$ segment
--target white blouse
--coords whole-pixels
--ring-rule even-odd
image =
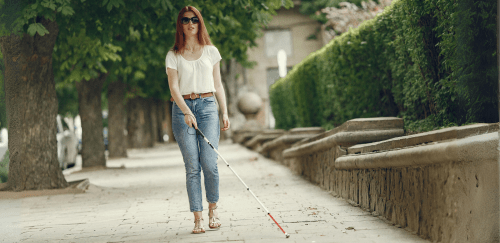
[[[174,50],[169,51],[166,57],[166,68],[171,68],[177,70],[178,73],[179,87],[181,95],[185,95],[193,93],[193,92],[197,94],[202,93],[215,92],[213,73],[213,66],[222,59],[218,50],[215,46],[209,45],[205,45],[203,48],[201,57],[199,59],[191,61],[184,59],[181,54],[175,54]]]

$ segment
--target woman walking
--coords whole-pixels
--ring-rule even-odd
[[[172,110],[172,127],[174,136],[178,143],[184,160],[186,172],[186,185],[189,199],[190,211],[194,213],[194,219],[195,226],[192,233],[205,233],[204,224],[202,216],[203,207],[202,202],[201,177],[200,172],[203,171],[206,196],[209,206],[209,227],[216,230],[221,226],[216,209],[219,198],[219,178],[217,164],[217,153],[210,148],[196,132],[193,128],[200,129],[217,149],[220,135],[219,117],[214,95],[215,94],[223,115],[222,119],[224,127],[220,129],[224,131],[230,128],[225,98],[225,93],[221,82],[220,67],[219,63],[221,59],[218,49],[212,45],[202,17],[199,11],[191,6],[186,6],[180,12],[177,19],[175,43],[173,48],[168,53],[166,57],[166,70],[173,103]]]

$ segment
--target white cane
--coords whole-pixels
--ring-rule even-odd
[[[257,201],[264,209],[267,213],[271,219],[272,219],[285,235],[287,239],[288,238],[290,237],[290,234],[286,233],[283,229],[272,216],[269,211],[264,205],[256,196],[245,183],[232,168],[219,152],[215,148],[205,136],[199,129],[196,129],[197,134],[202,136],[203,138],[209,145],[220,157],[225,163],[230,170],[232,171],[245,187],[252,195]]]

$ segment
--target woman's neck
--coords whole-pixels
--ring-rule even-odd
[[[191,37],[186,37],[185,41],[186,45],[186,48],[192,50],[198,46],[199,46],[199,43],[196,36],[189,36]]]

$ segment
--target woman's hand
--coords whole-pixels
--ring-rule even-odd
[[[184,118],[185,122],[189,127],[193,127],[193,125],[195,129],[198,129],[196,119],[194,115],[190,113],[186,113],[188,114],[185,114]]]
[[[230,127],[230,122],[227,114],[223,114],[222,120],[224,127],[221,128],[221,131],[225,131],[229,129]]]

